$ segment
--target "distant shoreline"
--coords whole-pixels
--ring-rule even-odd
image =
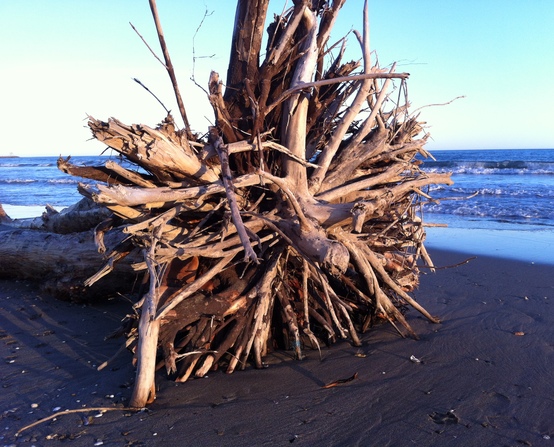
[[[21,158],[18,156],[14,155],[10,155],[4,156],[6,155],[0,155],[0,158]]]

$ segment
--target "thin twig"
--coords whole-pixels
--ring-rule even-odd
[[[155,58],[167,69],[166,65],[159,57],[154,51],[144,38],[139,32],[134,25],[130,22],[129,23],[130,25],[135,32],[143,42]]]
[[[140,85],[157,100],[162,107],[163,107],[167,114],[171,113],[170,112],[160,99],[147,87],[138,79],[137,78],[133,78],[134,81]]]
[[[440,270],[454,268],[464,265],[468,263],[477,258],[477,256],[473,256],[471,257],[466,259],[456,264],[445,266],[438,267],[434,266],[420,265],[416,266],[419,268],[431,268],[435,270]]]
[[[171,80],[179,110],[184,123],[187,138],[193,139],[190,125],[179,89],[174,69],[172,64],[167,46],[165,40],[162,28],[157,9],[156,0],[149,0],[151,10],[155,23],[161,48],[164,56],[166,69]]]
[[[209,92],[197,82],[195,78],[195,74],[196,60],[200,58],[211,58],[215,56],[215,54],[208,56],[196,57],[196,46],[195,41],[196,37],[202,26],[206,18],[212,15],[213,11],[209,13],[206,8],[203,16],[192,38],[192,70],[191,81],[195,83],[195,85],[202,89],[205,93],[209,95]]]
[[[406,79],[411,75],[408,73],[366,73],[362,74],[344,76],[328,79],[306,83],[303,83],[285,91],[271,104],[265,110],[266,115],[270,113],[274,108],[294,94],[306,89],[323,86],[360,80],[373,79]]]
[[[425,108],[430,107],[443,106],[448,105],[459,99],[465,99],[466,97],[465,95],[461,95],[461,96],[456,97],[451,100],[444,103],[438,103],[425,105],[418,108],[411,112],[412,115],[421,110]]]
[[[16,437],[20,436],[22,432],[28,429],[63,415],[95,411],[105,412],[108,411],[142,411],[144,408],[120,407],[93,407],[89,408],[85,408],[66,410],[60,411],[25,426],[20,429],[16,432]]]

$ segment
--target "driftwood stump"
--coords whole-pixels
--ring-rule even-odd
[[[79,185],[82,194],[113,213],[111,220],[97,227],[97,241],[116,228],[142,256],[135,269],[142,270],[147,287],[125,322],[127,343],[136,355],[137,377],[130,407],[142,407],[155,398],[154,371],[163,367],[178,382],[221,367],[230,373],[251,363],[260,369],[265,353],[276,347],[294,350],[299,359],[305,349],[316,348],[342,337],[359,346],[359,334],[379,320],[391,322],[400,333],[417,337],[400,309],[409,304],[433,322],[438,321],[409,295],[419,282],[418,259],[433,267],[425,249],[421,207],[430,198],[425,189],[434,184],[451,184],[450,175],[423,173],[420,160],[430,155],[423,149],[428,137],[415,117],[410,115],[405,84],[409,74],[379,67],[371,58],[366,4],[363,33],[355,33],[361,48],[361,62],[343,60],[345,40],[329,44],[330,33],[345,0],[325,2],[300,1],[268,25],[267,48],[261,48],[269,0],[238,1],[226,85],[213,72],[208,82],[208,98],[215,113],[215,124],[203,137],[192,133],[181,100],[179,109],[186,127],[179,130],[170,114],[156,127],[125,124],[113,118],[103,121],[90,117],[88,124],[94,137],[119,153],[137,169],[127,169],[114,162],[77,172],[68,160],[60,160],[61,170],[100,181],[96,186]],[[89,286],[104,276],[131,251],[122,244],[108,247],[109,263],[86,282]],[[150,1],[170,78],[179,99],[179,93],[155,4]]]

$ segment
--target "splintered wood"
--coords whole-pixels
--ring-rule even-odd
[[[134,351],[138,374],[130,406],[141,407],[155,399],[154,370],[164,368],[177,382],[221,368],[230,373],[251,363],[260,368],[268,351],[275,348],[291,349],[299,359],[306,349],[317,349],[342,337],[359,346],[359,334],[380,320],[390,322],[400,333],[416,337],[402,311],[410,305],[432,322],[438,321],[410,296],[419,279],[417,263],[421,258],[432,267],[425,250],[421,206],[429,199],[428,186],[452,183],[449,174],[425,174],[418,161],[430,155],[423,149],[428,137],[415,117],[410,115],[405,85],[409,74],[381,68],[371,60],[366,5],[363,32],[356,34],[362,49],[362,63],[343,61],[344,40],[330,46],[330,32],[345,0],[335,0],[313,10],[310,2],[300,2],[268,25],[267,49],[261,49],[268,0],[239,1],[225,89],[216,72],[210,76],[208,90],[216,124],[203,136],[194,136],[188,126],[179,131],[171,114],[158,126],[126,125],[113,118],[105,122],[91,117],[88,122],[94,137],[118,152],[127,163],[125,167],[111,161],[104,166],[77,171],[68,160],[59,162],[65,171],[101,181],[97,186],[80,185],[80,192],[113,212],[112,220],[98,228],[99,232],[121,231],[143,259],[136,267],[144,272],[144,290],[123,325],[128,347]],[[110,273],[113,265],[130,253],[122,244],[108,248],[109,264],[94,280]],[[159,35],[162,26],[153,7]]]

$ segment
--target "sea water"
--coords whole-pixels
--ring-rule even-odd
[[[529,259],[554,263],[554,149],[520,149],[514,150],[448,150],[432,152],[434,159],[424,159],[423,170],[430,173],[452,173],[453,186],[432,185],[428,192],[435,200],[424,205],[423,210],[424,223],[448,225],[448,230],[438,227],[428,228],[428,245],[524,258],[527,252],[531,253]],[[8,215],[13,218],[34,217],[40,215],[47,204],[57,209],[62,209],[77,202],[81,197],[77,190],[78,182],[91,183],[90,180],[69,176],[57,169],[57,157],[22,157],[18,158],[0,158],[0,201]],[[71,163],[83,166],[102,165],[110,158],[106,156],[77,156],[70,159]]]
[[[77,202],[82,198],[78,192],[77,187],[79,182],[87,182],[87,180],[65,174],[57,168],[58,157],[16,157],[12,158],[0,158],[0,202],[10,217],[18,218],[25,217],[36,217],[36,208],[44,209],[47,204],[56,208],[64,208]],[[85,166],[103,164],[107,157],[84,157],[70,157],[70,163],[79,166]],[[7,210],[16,208],[17,215],[12,216]]]
[[[462,150],[438,151],[431,153],[437,161],[425,160],[424,170],[428,172],[441,173],[452,172],[453,186],[436,185],[431,188],[431,195],[435,198],[440,199],[439,203],[431,203],[425,207],[425,212],[433,215],[433,219],[441,221],[455,227],[472,228],[510,229],[544,227],[554,230],[554,150],[547,149],[543,150]]]
[[[447,231],[437,228],[427,228],[428,245],[442,248],[446,247],[473,254],[490,255],[521,259],[527,261],[554,264],[554,149],[522,149],[518,150],[452,150],[431,152],[435,160],[424,160],[423,170],[432,173],[452,173],[453,186],[435,185],[429,188],[429,194],[438,201],[424,205],[424,222],[449,225]]]

